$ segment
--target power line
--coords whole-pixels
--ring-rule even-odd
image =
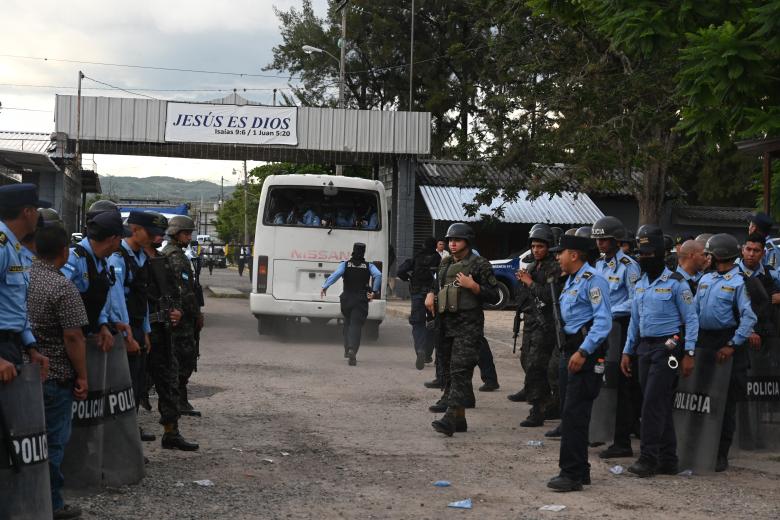
[[[109,84],[85,75],[83,75],[83,79],[88,79],[99,84],[119,90],[130,94],[144,97],[155,100],[159,100],[159,99],[149,95],[138,92],[136,92]]]
[[[244,91],[255,91],[292,90],[298,86],[288,86],[282,87],[237,87],[215,88],[154,88],[132,87],[123,87],[129,90],[147,92],[221,92]],[[51,85],[29,84],[0,83],[0,87],[6,86],[11,87],[36,88],[65,89],[77,89],[77,86]],[[112,87],[82,87],[82,90],[116,90]]]
[[[30,108],[16,107],[12,107],[0,106],[0,111],[5,110],[29,111],[36,112],[48,112],[50,113],[54,111],[52,110],[34,109]]]
[[[47,61],[68,63],[90,65],[106,66],[127,68],[153,70],[173,72],[181,72],[205,74],[233,76],[242,77],[259,77],[289,79],[293,78],[294,75],[287,76],[226,71],[216,71],[200,69],[194,69],[171,67],[105,62],[59,58],[55,58],[6,54],[0,54],[0,57],[16,59],[22,59],[40,61]]]

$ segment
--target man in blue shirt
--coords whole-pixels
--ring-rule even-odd
[[[561,429],[561,443],[559,459],[560,474],[549,481],[547,486],[557,491],[565,492],[582,490],[583,484],[590,484],[590,465],[588,461],[588,439],[592,405],[600,390],[602,376],[594,371],[597,357],[604,353],[604,343],[612,327],[612,316],[609,300],[609,284],[587,262],[589,249],[593,247],[591,238],[566,235],[561,238],[560,244],[555,250],[562,272],[568,276],[559,299],[560,305],[560,317],[565,340],[561,354],[560,390],[563,402]]]
[[[748,219],[749,224],[748,229],[748,234],[758,233],[764,237],[765,241],[765,254],[763,260],[764,265],[768,265],[774,268],[780,268],[778,246],[776,242],[778,239],[771,237],[771,232],[774,222],[770,216],[762,212],[757,212],[750,215]]]
[[[0,187],[0,359],[11,365],[21,365],[23,361],[23,350],[26,350],[32,361],[40,364],[42,369],[42,377],[45,378],[48,367],[48,359],[39,353],[36,347],[36,341],[31,329],[27,314],[27,291],[29,280],[21,253],[22,247],[19,239],[34,235],[38,222],[38,207],[47,204],[39,200],[36,186],[32,184],[17,184]],[[16,375],[15,367],[6,365],[3,376],[5,382],[12,380]]]
[[[671,272],[664,264],[665,245],[663,237],[658,235],[639,237],[639,261],[644,274],[637,285],[633,301],[629,330],[621,362],[621,371],[628,379],[635,375],[632,366],[632,357],[638,356],[638,377],[644,396],[641,413],[641,453],[639,459],[627,470],[641,477],[649,477],[657,473],[674,475],[678,474],[678,461],[676,451],[676,435],[672,416],[673,408],[672,404],[677,380],[677,365],[670,362],[670,355],[680,357],[683,340],[686,354],[682,362],[682,375],[687,378],[693,370],[694,353],[699,325],[693,301],[693,293],[681,274]],[[680,344],[669,349],[666,342],[674,339]]]
[[[356,355],[359,348],[363,324],[367,318],[369,302],[380,293],[382,276],[381,272],[374,264],[366,261],[364,257],[366,249],[366,245],[362,243],[354,243],[351,258],[347,261],[343,261],[324,283],[321,290],[321,298],[325,298],[327,289],[343,276],[343,291],[340,296],[341,310],[344,317],[343,327],[345,356],[349,359],[349,366],[356,366]],[[369,292],[369,282],[373,278],[373,283]]]
[[[698,283],[708,262],[706,255],[704,253],[704,243],[691,239],[681,244],[678,250],[678,265],[675,272],[679,274],[688,285],[691,292],[695,295],[698,287]]]
[[[711,255],[714,271],[706,274],[701,278],[695,300],[700,326],[697,347],[715,352],[716,360],[721,363],[734,357],[715,470],[719,472],[724,471],[728,468],[728,454],[736,426],[736,403],[741,391],[745,388],[749,360],[747,351],[749,338],[753,332],[757,319],[752,309],[743,277],[735,261],[741,252],[736,238],[728,234],[715,234],[707,241],[705,252]]]
[[[615,426],[613,444],[599,454],[601,458],[629,457],[633,455],[630,438],[638,423],[642,399],[638,383],[634,380],[624,377],[618,370],[617,360],[626,340],[635,285],[641,276],[639,265],[619,247],[619,242],[626,237],[626,229],[620,220],[611,216],[605,216],[595,222],[591,230],[591,237],[595,240],[602,258],[596,262],[595,270],[604,277],[610,287],[609,296],[614,328],[618,328],[620,332],[619,339],[608,345],[608,349],[614,354],[615,363],[610,363],[607,369],[617,371],[617,405],[612,416],[605,417],[600,413],[598,420],[614,421]],[[613,358],[608,354],[607,359]]]

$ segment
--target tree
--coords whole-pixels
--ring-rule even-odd
[[[315,164],[274,163],[258,166],[248,172],[247,201],[246,209],[248,228],[251,232],[255,228],[260,196],[264,180],[271,175],[306,174],[326,174],[331,173],[327,167]],[[244,224],[244,192],[245,188],[243,184],[238,184],[230,198],[226,200],[218,212],[215,225],[218,234],[225,243],[234,242],[243,242]],[[254,238],[250,236],[250,241]]]

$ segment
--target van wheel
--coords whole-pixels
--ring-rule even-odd
[[[268,315],[256,315],[257,323],[257,330],[259,335],[268,335],[274,333],[275,324],[276,320],[275,317]]]
[[[509,302],[510,296],[510,291],[504,283],[499,281],[497,284],[497,288],[499,292],[499,299],[497,303],[493,304],[483,304],[483,308],[487,310],[501,310],[505,308]]]
[[[371,341],[377,341],[379,337],[379,327],[382,321],[374,320],[368,320],[365,324],[365,334],[367,339]]]

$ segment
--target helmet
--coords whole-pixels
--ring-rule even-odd
[[[604,239],[611,238],[617,240],[623,239],[626,235],[626,231],[625,227],[621,221],[615,217],[611,216],[606,216],[597,220],[592,227],[591,238],[598,239]]]
[[[569,236],[574,235],[576,234],[577,228],[571,228],[567,230],[566,230],[564,234],[565,235]]]
[[[664,246],[664,250],[667,252],[674,248],[674,240],[670,235],[666,234],[663,235]]]
[[[544,241],[550,247],[554,246],[554,235],[550,227],[546,224],[536,224],[531,230],[529,234],[529,238],[528,242],[529,246],[533,240]]]
[[[105,199],[101,199],[93,203],[89,208],[87,212],[86,217],[87,221],[91,220],[95,216],[101,213],[111,211],[119,211],[118,206],[113,201]]]
[[[195,228],[195,224],[191,217],[183,215],[172,216],[168,221],[168,225],[165,233],[170,236],[174,236],[181,231],[193,231]]]
[[[475,234],[472,228],[467,224],[458,222],[451,224],[448,229],[445,238],[448,239],[461,239],[465,240],[470,243],[474,241],[475,237]]]
[[[709,239],[714,235],[710,233],[703,233],[696,236],[695,241],[704,243],[705,245]]]
[[[637,231],[636,237],[637,241],[641,238],[651,236],[658,236],[663,237],[663,233],[662,229],[658,226],[654,224],[646,224],[639,227]]]
[[[561,238],[564,234],[564,232],[562,228],[558,227],[553,227],[552,226],[551,231],[553,235],[554,245],[560,244],[559,243]]]
[[[574,235],[580,237],[587,238],[591,238],[592,230],[592,228],[588,226],[583,226],[581,227],[576,229]]]
[[[64,223],[59,215],[55,209],[49,208],[38,208],[39,221],[38,222],[38,227],[57,226],[64,228]]]
[[[711,254],[717,261],[725,261],[733,259],[740,255],[740,248],[737,239],[731,235],[726,233],[719,233],[711,236],[707,241],[705,247],[705,253]]]

